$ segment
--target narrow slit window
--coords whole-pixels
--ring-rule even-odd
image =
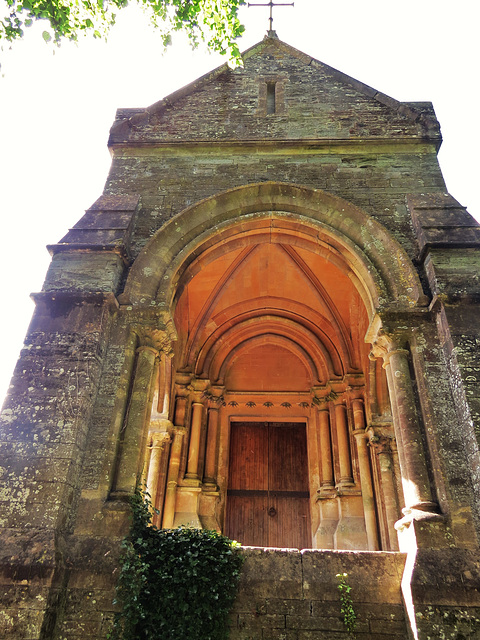
[[[267,114],[275,114],[276,110],[276,82],[268,82],[267,85],[267,111],[266,109]]]

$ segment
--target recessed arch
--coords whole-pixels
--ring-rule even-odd
[[[213,318],[217,328],[212,331],[193,359],[185,363],[187,367],[196,364],[195,372],[199,375],[205,371],[206,365],[205,361],[212,349],[219,349],[218,341],[230,330],[241,327],[244,322],[253,318],[257,318],[265,324],[268,318],[277,317],[298,325],[297,332],[303,327],[310,335],[309,340],[314,340],[324,355],[325,361],[329,363],[331,370],[337,375],[344,373],[343,361],[349,362],[347,353],[338,350],[333,339],[335,332],[333,327],[321,316],[306,305],[295,304],[288,300],[289,310],[286,305],[287,301],[265,298],[261,299],[252,299],[249,306],[242,302],[227,309]],[[277,306],[269,306],[273,301]]]
[[[423,302],[421,284],[408,256],[382,225],[355,206],[342,199],[319,190],[276,182],[268,182],[235,188],[202,201],[186,209],[163,226],[153,237],[137,258],[130,272],[122,299],[126,302],[137,305],[149,305],[170,308],[178,285],[186,269],[201,255],[207,256],[209,250],[227,240],[241,242],[242,233],[249,230],[250,235],[257,225],[264,235],[266,226],[273,230],[307,237],[319,247],[328,248],[328,258],[342,260],[355,279],[370,316],[384,304],[411,307]]]
[[[314,383],[325,382],[331,378],[343,376],[344,371],[335,371],[330,354],[323,343],[311,332],[304,327],[284,317],[262,315],[258,317],[246,319],[209,340],[200,354],[197,363],[196,375],[203,375],[216,383],[221,383],[227,360],[238,349],[240,345],[257,338],[262,335],[265,340],[287,340],[292,349],[297,349],[308,364]]]
[[[234,363],[236,359],[240,357],[244,351],[257,348],[257,345],[263,346],[267,344],[278,346],[293,354],[303,365],[308,373],[312,385],[318,377],[318,372],[316,364],[313,359],[307,351],[290,337],[272,333],[263,333],[247,337],[228,352],[222,361],[217,363],[218,370],[216,383],[224,384],[226,375]]]
[[[185,482],[178,491],[178,513],[168,527],[187,513],[197,513],[222,530],[228,491],[229,439],[231,421],[286,424],[293,420],[305,425],[309,473],[308,499],[312,516],[311,534],[314,546],[334,548],[378,548],[374,533],[365,529],[361,480],[354,435],[376,412],[377,377],[385,376],[383,369],[373,375],[365,338],[378,311],[407,309],[425,303],[420,283],[409,259],[389,233],[357,207],[319,191],[274,182],[237,188],[187,208],[158,231],[134,262],[121,302],[134,308],[164,310],[170,314],[177,331],[172,368],[172,421],[175,426],[186,426],[187,441],[176,463]],[[332,518],[338,525],[334,537],[323,528],[322,520]],[[168,514],[174,514],[173,490],[169,490]],[[381,417],[388,431],[389,407]],[[337,512],[329,514],[326,504],[331,500]],[[209,501],[219,490],[220,504]],[[371,480],[362,466],[365,483]]]

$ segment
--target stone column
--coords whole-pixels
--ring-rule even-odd
[[[372,435],[370,439],[370,444],[373,449],[378,460],[378,467],[380,474],[380,480],[384,506],[389,546],[388,550],[393,551],[398,550],[398,542],[395,524],[399,517],[399,508],[395,483],[395,478],[394,469],[390,444],[390,437]]]
[[[168,419],[170,414],[170,400],[172,388],[172,353],[161,352],[158,365],[158,382],[152,416],[152,419]]]
[[[363,400],[356,398],[352,402],[355,429],[353,433],[355,437],[357,447],[361,486],[367,536],[369,550],[379,550],[379,545],[378,532],[376,516],[374,491],[370,464],[369,453],[367,446],[368,435],[365,431],[365,422]]]
[[[151,435],[150,458],[146,482],[147,491],[151,497],[152,505],[155,505],[156,498],[158,491],[158,487],[162,457],[165,450],[165,445],[170,439],[170,434],[164,431],[162,432],[153,432]]]
[[[439,512],[439,508],[434,499],[429,477],[422,436],[422,424],[415,399],[409,365],[410,352],[408,348],[408,335],[394,327],[391,335],[386,334],[378,315],[372,322],[366,338],[372,343],[374,355],[382,358],[387,377],[388,388],[392,409],[395,437],[397,443],[403,492],[405,501],[404,517],[396,523],[396,529],[406,533],[412,522],[429,520],[436,523],[445,519]],[[417,538],[414,544],[431,545],[434,528],[423,528],[422,533],[417,526],[411,530],[423,536],[421,544]],[[406,541],[408,537],[404,536],[404,546],[412,543],[413,537]],[[444,530],[437,527],[438,531]]]
[[[218,404],[214,401],[208,411],[208,422],[207,439],[205,457],[204,484],[210,488],[216,490],[217,447],[218,439],[219,408]]]
[[[175,426],[173,429],[174,436],[171,448],[167,479],[167,483],[162,524],[163,528],[172,528],[174,523],[177,488],[178,482],[181,455],[185,430],[184,426]]]
[[[330,426],[330,419],[328,407],[326,406],[319,409],[318,414],[319,442],[321,469],[321,487],[328,490],[334,487],[334,478],[331,441]]]
[[[398,348],[398,344],[390,343],[388,351],[384,357],[384,366],[387,372],[387,378],[391,386],[394,405],[394,422],[395,436],[401,443],[399,452],[405,499],[406,510],[413,510],[436,513],[438,508],[432,497],[432,493],[427,468],[420,427],[412,385],[408,361],[409,351],[404,348]]]
[[[393,420],[393,424],[396,425],[400,424],[400,420],[398,412],[398,408],[395,396],[395,385],[393,380],[391,367],[387,364],[384,363],[383,368],[385,369],[392,413]],[[398,451],[398,455],[401,472],[402,486],[402,493],[404,488],[403,485],[404,480],[403,471],[407,469],[407,464],[403,454],[404,454],[402,437],[402,433],[399,429],[394,427],[394,431],[395,431],[399,448]]]
[[[174,421],[174,426],[185,426],[185,420],[188,397],[188,387],[191,377],[189,374],[177,374],[175,384],[175,398]]]
[[[146,443],[149,419],[152,409],[156,363],[161,352],[172,353],[172,335],[166,330],[136,325],[134,329],[140,343],[136,351],[136,361],[133,374],[133,381],[126,414],[120,437],[119,452],[117,456],[115,478],[111,497],[122,499],[132,494],[139,480],[146,451]]]
[[[194,401],[192,404],[192,411],[190,437],[187,466],[186,479],[197,481],[199,480],[198,471],[199,453],[201,430],[204,406],[202,402]]]
[[[121,434],[120,449],[117,461],[117,472],[112,497],[117,498],[131,495],[135,489],[141,469],[140,464],[145,451],[146,428],[151,410],[152,390],[152,382],[156,358],[158,357],[158,351],[150,346],[142,345],[136,350],[137,358],[134,374],[134,379],[127,413]]]
[[[348,428],[348,421],[346,408],[343,399],[335,404],[335,411],[336,427],[338,447],[340,477],[337,484],[344,485],[349,485],[353,484],[353,477],[351,463]]]

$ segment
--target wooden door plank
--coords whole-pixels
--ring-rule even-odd
[[[268,546],[267,505],[267,495],[261,496],[255,495],[247,498],[236,496],[228,496],[227,504],[226,525],[225,535],[230,538],[239,541],[242,545],[253,546]]]
[[[268,431],[263,423],[232,423],[230,439],[230,456],[228,488],[245,490],[252,489],[268,490]]]
[[[279,497],[273,494],[268,503],[267,514],[272,507],[276,510],[276,515],[272,516],[268,516],[269,536],[268,546],[300,549],[312,547],[312,539],[309,508],[309,499],[305,498]]]
[[[291,423],[287,424],[269,424],[269,488],[272,492],[276,490],[293,491],[308,491],[308,466],[305,428],[304,424]]]

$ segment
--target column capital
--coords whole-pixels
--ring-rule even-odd
[[[361,439],[365,439],[365,440],[369,438],[369,436],[368,432],[363,429],[356,429],[352,431],[352,435],[358,440]]]
[[[222,406],[224,406],[225,402],[224,396],[225,390],[225,386],[216,385],[211,386],[203,392],[203,397],[207,402],[209,408],[218,410]]]
[[[186,372],[177,372],[175,376],[174,382],[176,390],[176,394],[180,396],[188,396],[188,391],[193,374]]]
[[[312,397],[312,406],[315,406],[319,409],[328,409],[328,403],[333,401],[335,403],[344,402],[344,399],[340,400],[338,399],[343,398],[343,392],[337,392],[328,387],[321,389],[314,387],[311,389]],[[321,395],[317,395],[317,391],[323,394]]]
[[[134,325],[134,330],[139,340],[140,344],[137,350],[145,349],[149,349],[153,351],[158,355],[161,353],[165,353],[165,355],[170,356],[173,354],[173,343],[176,338],[171,331],[170,332],[167,328],[163,329],[140,325]]]
[[[187,431],[186,427],[182,425],[180,426],[175,425],[172,429],[172,435],[176,436],[177,435],[182,436],[186,435]]]
[[[151,440],[150,448],[155,449],[163,449],[167,443],[171,441],[171,436],[169,432],[150,432],[150,442]]]
[[[169,420],[165,418],[158,418],[156,417],[151,419],[149,427],[149,434],[160,433],[170,433],[173,427],[173,423]]]
[[[340,394],[333,392],[329,395],[333,396],[330,398],[334,405],[335,406],[346,406],[347,400],[347,392]]]
[[[209,391],[210,381],[207,379],[201,379],[192,377],[186,389],[191,399],[192,403],[195,403],[204,405],[208,399],[209,395]]]
[[[203,394],[205,396],[210,386],[210,380],[206,379],[192,377],[188,386],[188,390],[194,392]]]
[[[393,425],[389,423],[382,423],[376,424],[375,423],[369,425],[366,431],[369,437],[370,446],[378,453],[386,452],[390,453],[396,449],[395,438],[393,431]]]
[[[410,355],[410,351],[405,348],[400,348],[396,345],[392,343],[386,354],[383,355],[383,365],[384,369],[390,362],[390,359],[394,356],[400,355],[406,358]]]
[[[387,327],[379,315],[376,315],[372,321],[366,335],[365,341],[371,343],[372,347],[369,357],[372,361],[378,358],[387,358],[389,353],[405,350],[411,337],[412,332],[412,328],[400,323],[400,321],[390,321]]]
[[[392,451],[392,447],[393,437],[382,435],[378,435],[370,433],[369,436],[369,443],[377,455],[384,453],[390,454]]]

